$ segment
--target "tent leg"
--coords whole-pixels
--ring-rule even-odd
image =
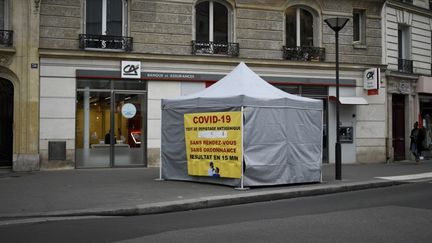
[[[164,179],[162,177],[162,125],[161,127],[161,137],[160,152],[160,161],[159,174],[159,178],[153,179],[156,181],[164,181]],[[161,112],[161,118],[162,116],[162,110]],[[162,123],[162,118],[161,121]]]
[[[166,180],[162,178],[162,158],[160,161],[159,174],[159,178],[153,179],[156,181],[162,181]]]
[[[236,187],[235,190],[248,190],[251,188],[247,187],[244,187],[244,184],[243,173],[242,171],[241,183],[240,187]]]
[[[241,165],[241,182],[240,187],[237,187],[234,189],[239,190],[248,190],[251,188],[247,187],[244,187],[244,158],[243,149],[244,149],[243,145],[243,141],[244,129],[243,130],[244,124],[243,115],[244,111],[244,107],[242,105],[241,110],[241,127],[242,125],[241,132],[241,156],[242,160]]]

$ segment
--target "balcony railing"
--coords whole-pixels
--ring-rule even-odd
[[[397,0],[397,1],[409,4],[413,4],[413,0]]]
[[[222,43],[208,42],[192,41],[192,54],[197,55],[222,55],[236,57],[239,55],[239,44],[237,43]]]
[[[114,36],[102,35],[80,34],[79,37],[79,49],[86,49],[90,48],[99,49],[119,50],[128,51],[132,51],[133,45],[133,37]]]
[[[7,30],[0,30],[0,45],[9,47],[13,45],[13,31]]]
[[[413,62],[412,60],[402,59],[398,59],[398,71],[408,73],[413,73]]]
[[[325,61],[325,48],[313,47],[303,47],[305,46],[297,47],[288,47],[284,46],[283,49],[283,58],[287,60],[306,61],[318,61],[322,62]]]

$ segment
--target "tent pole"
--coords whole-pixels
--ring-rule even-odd
[[[155,181],[162,181],[165,179],[162,179],[162,128],[163,130],[162,125],[161,126],[160,141],[160,159],[159,174],[159,178],[156,178]],[[162,108],[161,110],[161,124],[162,124]]]
[[[241,106],[241,183],[240,187],[234,188],[237,190],[246,190],[250,189],[248,187],[244,187],[244,151],[243,153],[244,145],[243,147],[244,141],[243,143],[244,137],[244,117],[243,119],[244,112],[244,108],[245,107]]]
[[[321,151],[320,156],[321,160],[320,167],[320,183],[324,182],[323,181],[323,172],[322,174],[323,166],[323,159],[322,161],[323,155],[323,140],[324,124],[324,108],[322,111],[322,120],[321,125],[322,123],[321,130]]]

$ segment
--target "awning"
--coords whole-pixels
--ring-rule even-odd
[[[368,105],[368,102],[362,97],[339,97],[340,104],[351,105]],[[332,101],[336,101],[336,97],[334,96],[329,96],[329,100]]]
[[[339,97],[339,100],[341,104],[354,105],[366,105],[369,103],[362,97]]]

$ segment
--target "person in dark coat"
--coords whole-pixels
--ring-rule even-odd
[[[415,157],[416,159],[417,162],[419,158],[417,150],[417,146],[418,128],[418,122],[415,122],[411,131],[410,136],[410,150]]]
[[[423,146],[422,145],[425,138],[425,132],[423,128],[418,128],[418,122],[415,122],[412,131],[411,129],[410,140],[410,150],[415,157],[416,158],[416,162],[419,162],[422,150],[423,150]]]
[[[419,158],[419,159],[423,159],[422,156],[422,151],[426,150],[424,146],[423,146],[425,138],[426,138],[426,129],[425,131],[424,127],[420,127],[421,128],[418,128],[417,145],[417,151]]]

